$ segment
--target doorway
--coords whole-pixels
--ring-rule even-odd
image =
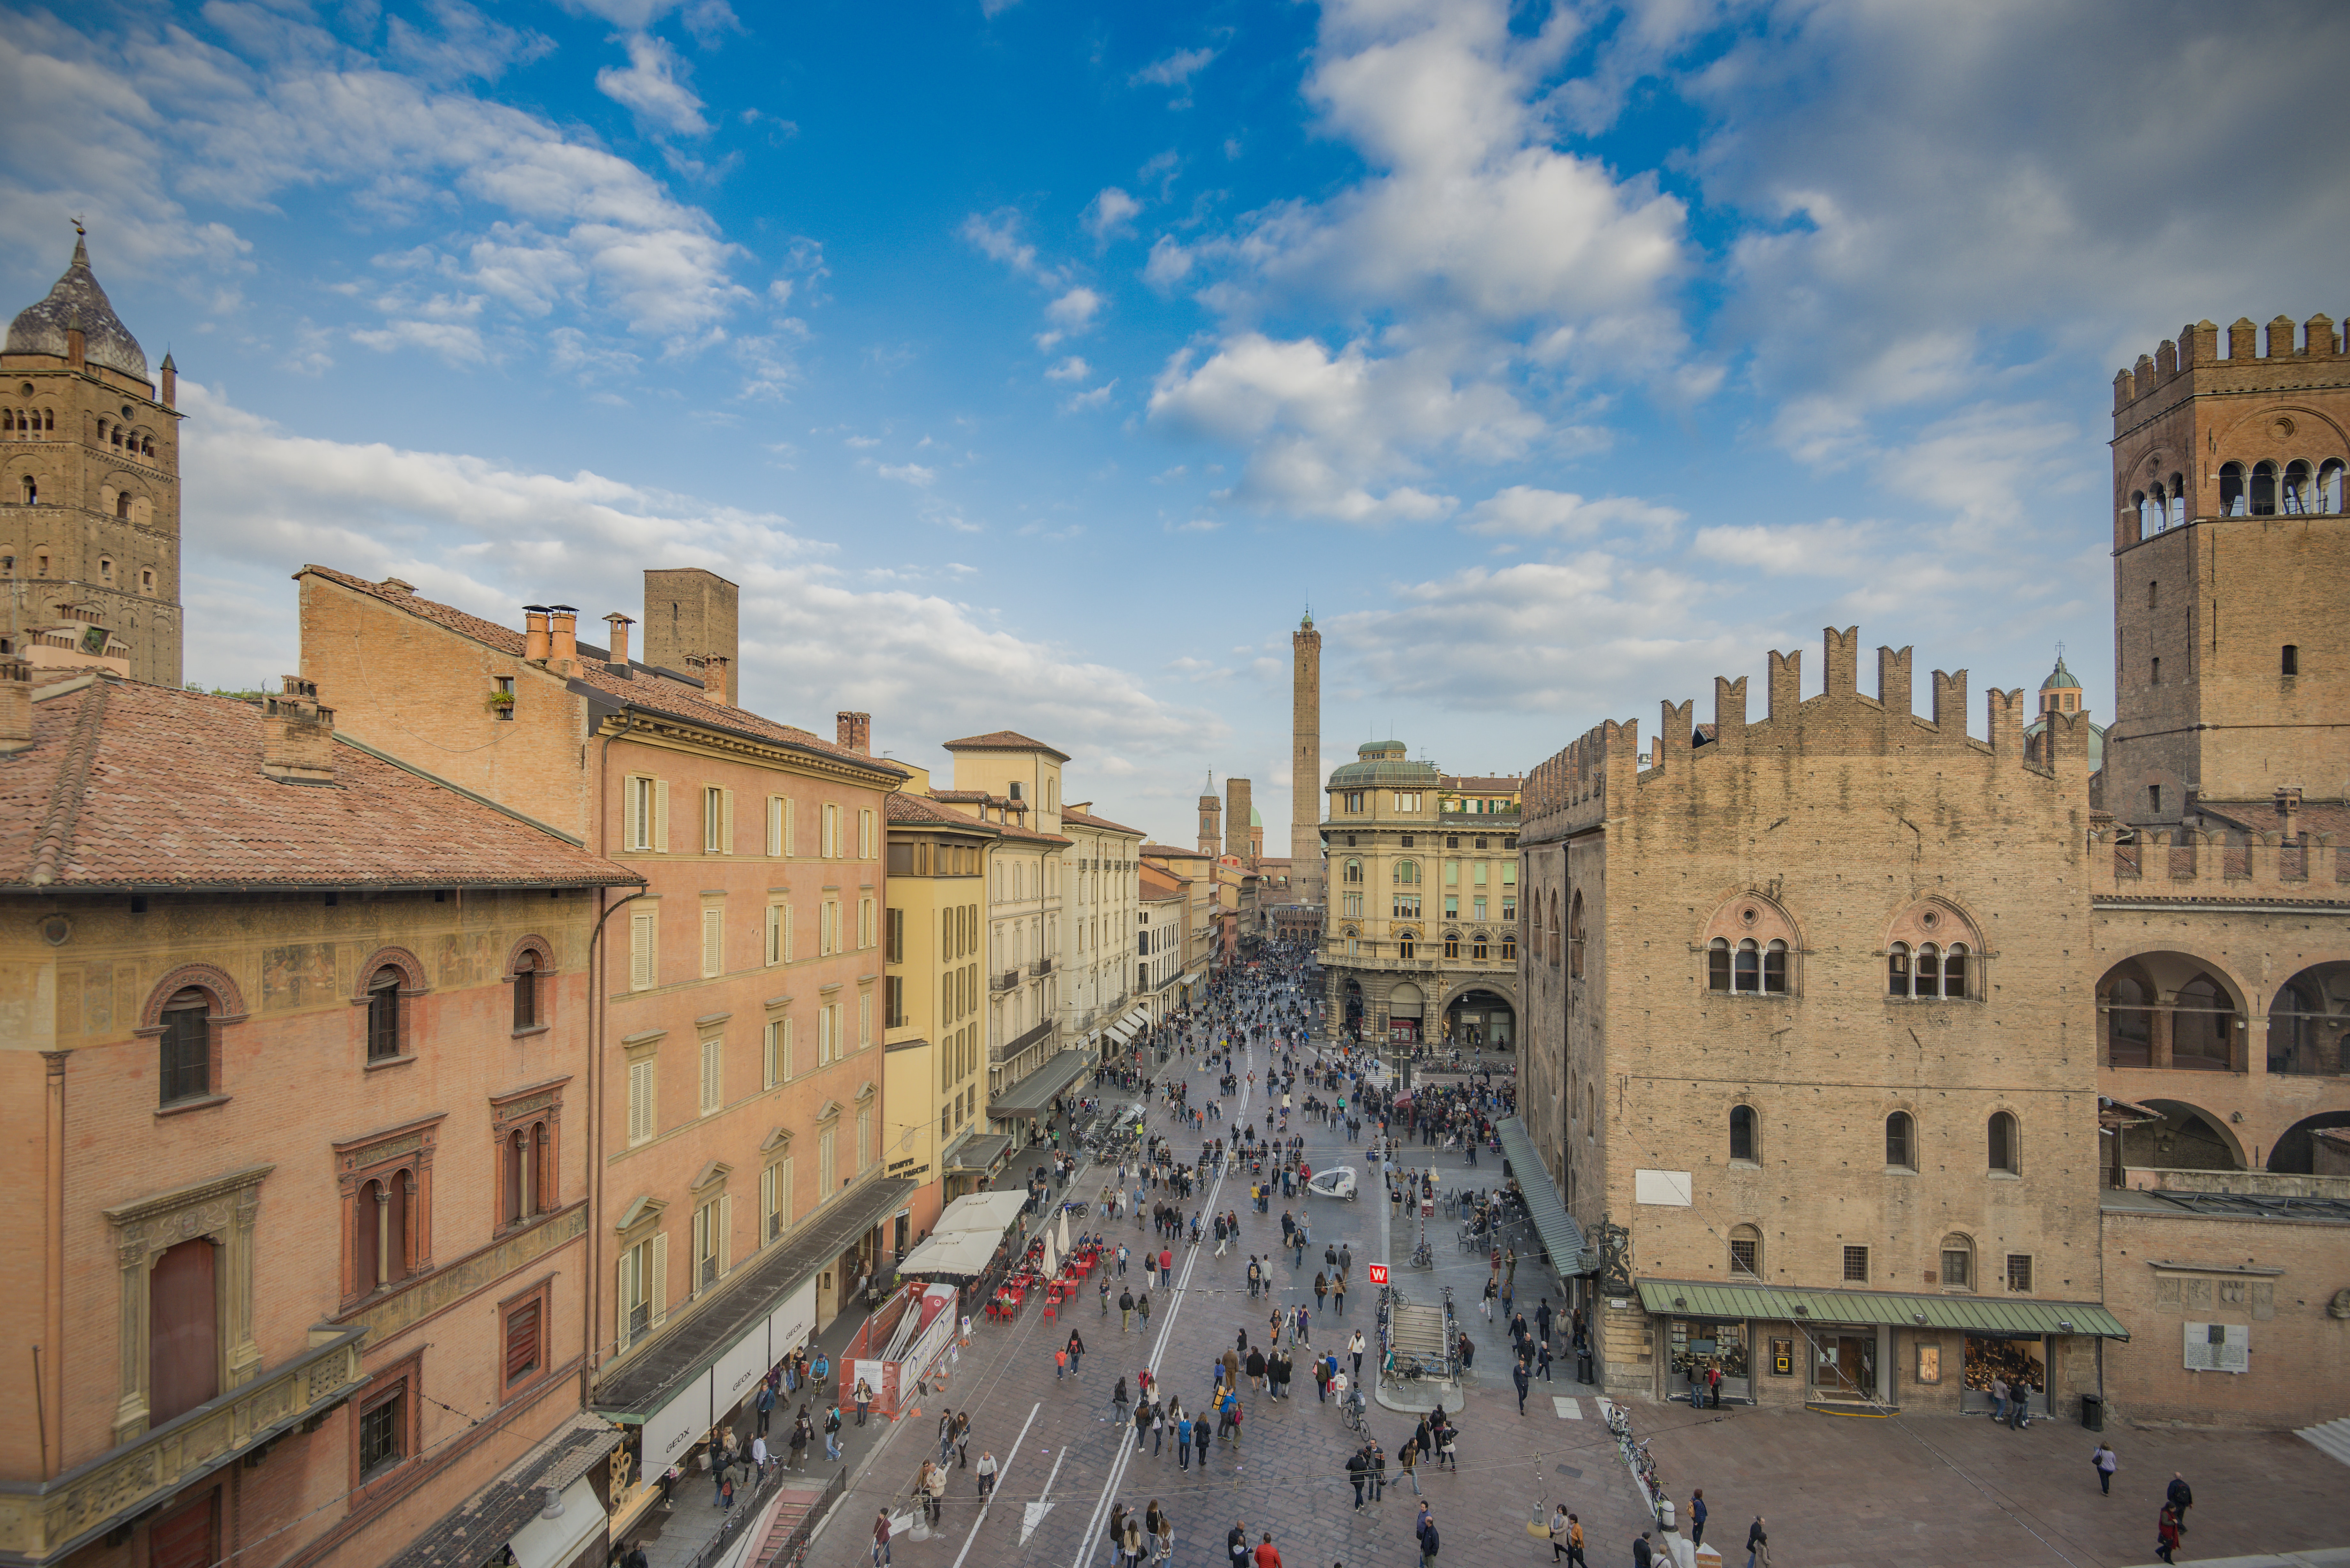
[[[1823,1398],[1873,1401],[1877,1394],[1877,1337],[1873,1330],[1825,1330],[1814,1334],[1814,1386]]]

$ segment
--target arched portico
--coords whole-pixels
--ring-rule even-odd
[[[2101,1061],[2107,1066],[2240,1073],[2250,1070],[2254,1006],[2251,990],[2221,962],[2175,950],[2153,949],[2116,958],[2100,979],[2096,992]]]
[[[2123,1136],[2123,1164],[2137,1168],[2241,1170],[2251,1168],[2244,1147],[2228,1116],[2183,1100],[2151,1098],[2138,1103],[2163,1115],[2161,1121],[2126,1128]]]

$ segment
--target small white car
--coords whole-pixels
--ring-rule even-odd
[[[1307,1190],[1318,1196],[1353,1201],[1357,1198],[1358,1176],[1354,1167],[1332,1167],[1317,1172],[1307,1182]]]

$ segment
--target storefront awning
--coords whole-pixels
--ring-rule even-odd
[[[990,1172],[1010,1149],[1011,1137],[1003,1134],[972,1133],[959,1140],[946,1154],[941,1168],[948,1169]]]
[[[1990,1334],[2080,1335],[2127,1340],[2130,1333],[2109,1313],[2097,1303],[1835,1290],[1796,1290],[1753,1284],[1641,1279],[1637,1287],[1644,1308],[1654,1315],[1923,1327]]]
[[[988,1107],[989,1116],[1005,1119],[1043,1115],[1053,1101],[1095,1065],[1085,1051],[1065,1048],[1047,1059],[1040,1067],[992,1100]]]
[[[1111,1025],[1107,1032],[1109,1038],[1118,1044],[1124,1044],[1149,1026],[1147,1007],[1138,1006]]]
[[[717,1298],[629,1361],[595,1388],[588,1406],[611,1419],[639,1422],[664,1407],[675,1392],[716,1366],[723,1356],[755,1328],[766,1324],[777,1309],[816,1272],[831,1267],[870,1230],[896,1213],[917,1185],[910,1179],[875,1179],[847,1190],[808,1218],[795,1234],[770,1247],[761,1259],[743,1267],[718,1291]]]
[[[1020,1222],[1028,1200],[1025,1191],[1006,1190],[965,1195],[946,1207],[931,1233],[899,1265],[901,1277],[927,1280],[946,1279],[968,1281],[983,1274],[1008,1233]]]
[[[606,1527],[606,1515],[586,1477],[619,1446],[622,1435],[605,1420],[579,1412],[442,1518],[428,1524],[386,1564],[386,1568],[476,1568],[512,1544],[516,1563],[534,1568],[561,1568]],[[540,1519],[549,1491],[562,1498],[564,1512],[553,1521]]]
[[[1512,1116],[1500,1121],[1497,1130],[1512,1174],[1526,1203],[1531,1220],[1549,1255],[1555,1272],[1561,1279],[1588,1273],[1596,1262],[1586,1249],[1581,1229],[1566,1211],[1552,1179],[1540,1159],[1521,1117]]]

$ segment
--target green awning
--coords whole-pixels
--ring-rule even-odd
[[[1512,1176],[1526,1203],[1530,1220],[1547,1251],[1555,1272],[1561,1280],[1590,1272],[1596,1262],[1586,1250],[1580,1228],[1565,1210],[1552,1178],[1541,1161],[1521,1117],[1512,1116],[1500,1121],[1496,1129]]]
[[[2100,1304],[1996,1297],[1833,1290],[1796,1290],[1762,1284],[1641,1279],[1637,1285],[1643,1307],[1654,1315],[1924,1327],[1992,1334],[2087,1335],[2127,1341],[2130,1333]]]

